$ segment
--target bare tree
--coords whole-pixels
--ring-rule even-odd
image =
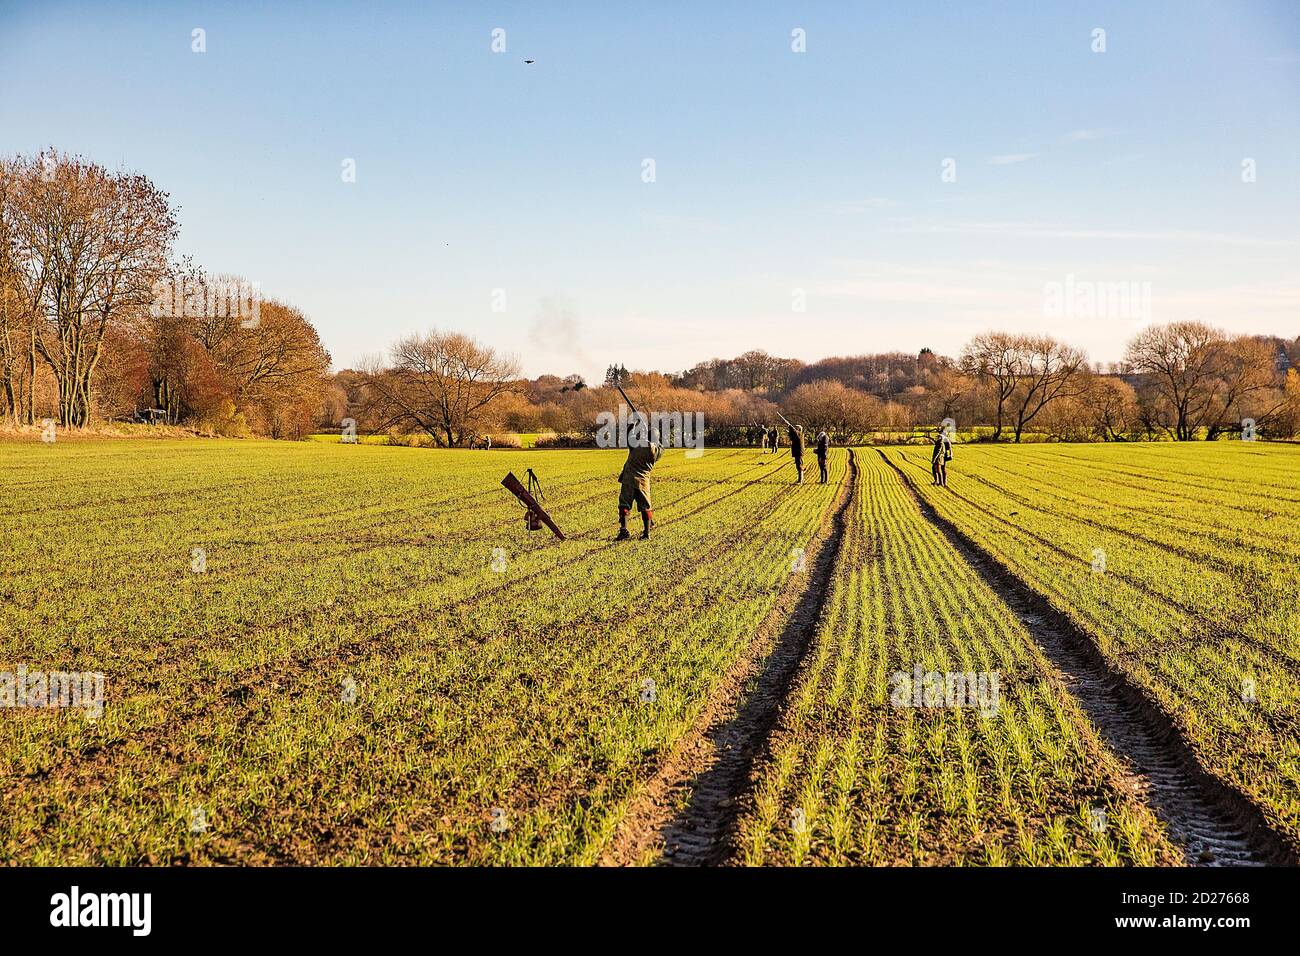
[[[739,387],[749,390],[765,387],[769,384],[772,376],[774,358],[762,350],[751,350],[734,359],[731,364],[736,383]]]
[[[1018,336],[1018,381],[1013,393],[1015,419],[1014,438],[1018,444],[1026,427],[1048,404],[1058,399],[1076,397],[1087,390],[1087,374],[1086,354],[1049,336]]]
[[[964,347],[958,363],[965,373],[974,377],[989,387],[995,402],[995,428],[992,438],[997,441],[1001,436],[1004,425],[1004,416],[1008,401],[1017,388],[1022,370],[1022,354],[1020,337],[1006,332],[991,332],[976,336]]]
[[[760,349],[748,351],[733,359],[712,359],[698,364],[676,378],[679,384],[686,387],[713,391],[736,387],[748,391],[783,391],[793,384],[793,379],[804,366],[799,360],[774,356]]]
[[[1144,375],[1151,391],[1143,404],[1149,415],[1177,441],[1193,440],[1204,428],[1209,439],[1235,426],[1229,419],[1245,398],[1279,386],[1271,352],[1259,343],[1245,338],[1231,339],[1222,331],[1200,322],[1177,322],[1145,329],[1129,344],[1125,360],[1135,371]]]
[[[14,189],[12,161],[0,161],[0,411],[16,424],[20,422],[22,398],[22,354],[30,333],[31,323],[30,315],[19,292],[19,282],[11,224],[12,216],[9,199]]]
[[[1180,322],[1146,328],[1131,341],[1126,352],[1126,361],[1135,371],[1145,374],[1152,381],[1155,396],[1172,412],[1172,420],[1160,423],[1178,440],[1189,440],[1194,437],[1197,422],[1209,403],[1213,388],[1215,353],[1224,340],[1223,335],[1208,325],[1195,322]]]
[[[813,430],[824,429],[835,441],[848,441],[878,428],[889,427],[892,423],[887,405],[877,397],[857,389],[849,388],[835,380],[825,379],[800,385],[793,390],[783,404],[787,415],[791,420],[807,425]]]
[[[366,370],[366,403],[370,425],[376,430],[395,428],[424,432],[449,447],[461,444],[475,430],[478,419],[498,397],[518,390],[518,363],[465,335],[435,330],[425,335],[409,336],[399,341],[392,349],[390,368],[372,366]]]
[[[18,177],[28,172],[28,164],[19,159],[0,160],[0,396],[4,402],[4,409],[16,424],[24,421],[31,425],[35,419],[36,328],[31,290],[24,287],[25,274],[20,268],[16,231],[17,203],[19,192]]]
[[[1249,336],[1238,336],[1228,340],[1220,351],[1217,367],[1215,396],[1205,416],[1206,440],[1214,440],[1221,434],[1241,431],[1245,417],[1251,418],[1259,429],[1269,427],[1286,406],[1283,380],[1276,369],[1274,351],[1262,340]]]
[[[1118,377],[1094,375],[1082,403],[1087,412],[1093,432],[1104,441],[1119,441],[1126,440],[1138,419],[1138,412],[1134,388]]]
[[[939,422],[945,419],[957,420],[962,417],[970,401],[972,382],[970,378],[958,369],[953,367],[936,367],[927,377],[927,384],[922,388],[924,400],[919,407],[923,410],[923,420]]]
[[[57,381],[59,420],[65,426],[84,426],[92,414],[92,383],[110,325],[142,322],[153,300],[155,280],[165,272],[168,250],[176,235],[176,220],[167,196],[142,175],[110,172],[97,165],[50,149],[29,160],[16,160],[11,166],[6,229],[10,231],[20,308],[33,315],[32,349],[49,365]]]
[[[17,425],[22,418],[23,389],[23,375],[22,371],[23,345],[27,340],[30,324],[20,306],[20,300],[12,283],[5,275],[4,253],[0,250],[0,415],[10,418]]]

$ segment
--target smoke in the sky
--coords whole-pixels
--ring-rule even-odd
[[[529,342],[534,348],[567,360],[572,369],[587,369],[594,365],[581,342],[582,329],[574,303],[564,295],[553,295],[540,300],[538,310],[534,317],[528,333]]]

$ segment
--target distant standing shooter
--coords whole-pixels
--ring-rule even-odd
[[[829,439],[827,433],[822,429],[817,435],[814,449],[818,464],[820,477],[820,483],[828,483],[828,470],[827,463],[829,443]]]
[[[933,483],[942,487],[946,487],[946,462],[953,460],[951,440],[943,428],[936,430],[932,450],[932,471],[934,478]]]
[[[803,483],[803,466],[802,462],[804,450],[803,425],[794,425],[789,428],[789,437],[792,455],[797,471],[797,483]]]
[[[619,477],[621,486],[619,502],[619,515],[620,529],[615,540],[625,540],[631,537],[627,525],[627,516],[634,503],[637,507],[643,520],[642,540],[649,539],[651,529],[654,525],[649,486],[650,473],[662,452],[662,447],[651,440],[630,445],[625,464]]]
[[[773,453],[777,453],[779,446],[779,435],[776,426],[772,426],[768,432],[768,446]]]

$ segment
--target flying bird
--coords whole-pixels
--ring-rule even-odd
[[[529,65],[535,63],[535,59],[525,59],[524,62]]]

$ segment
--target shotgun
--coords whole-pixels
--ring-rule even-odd
[[[620,384],[616,381],[615,385],[626,403],[634,414],[640,415],[640,413],[625,392]]]

